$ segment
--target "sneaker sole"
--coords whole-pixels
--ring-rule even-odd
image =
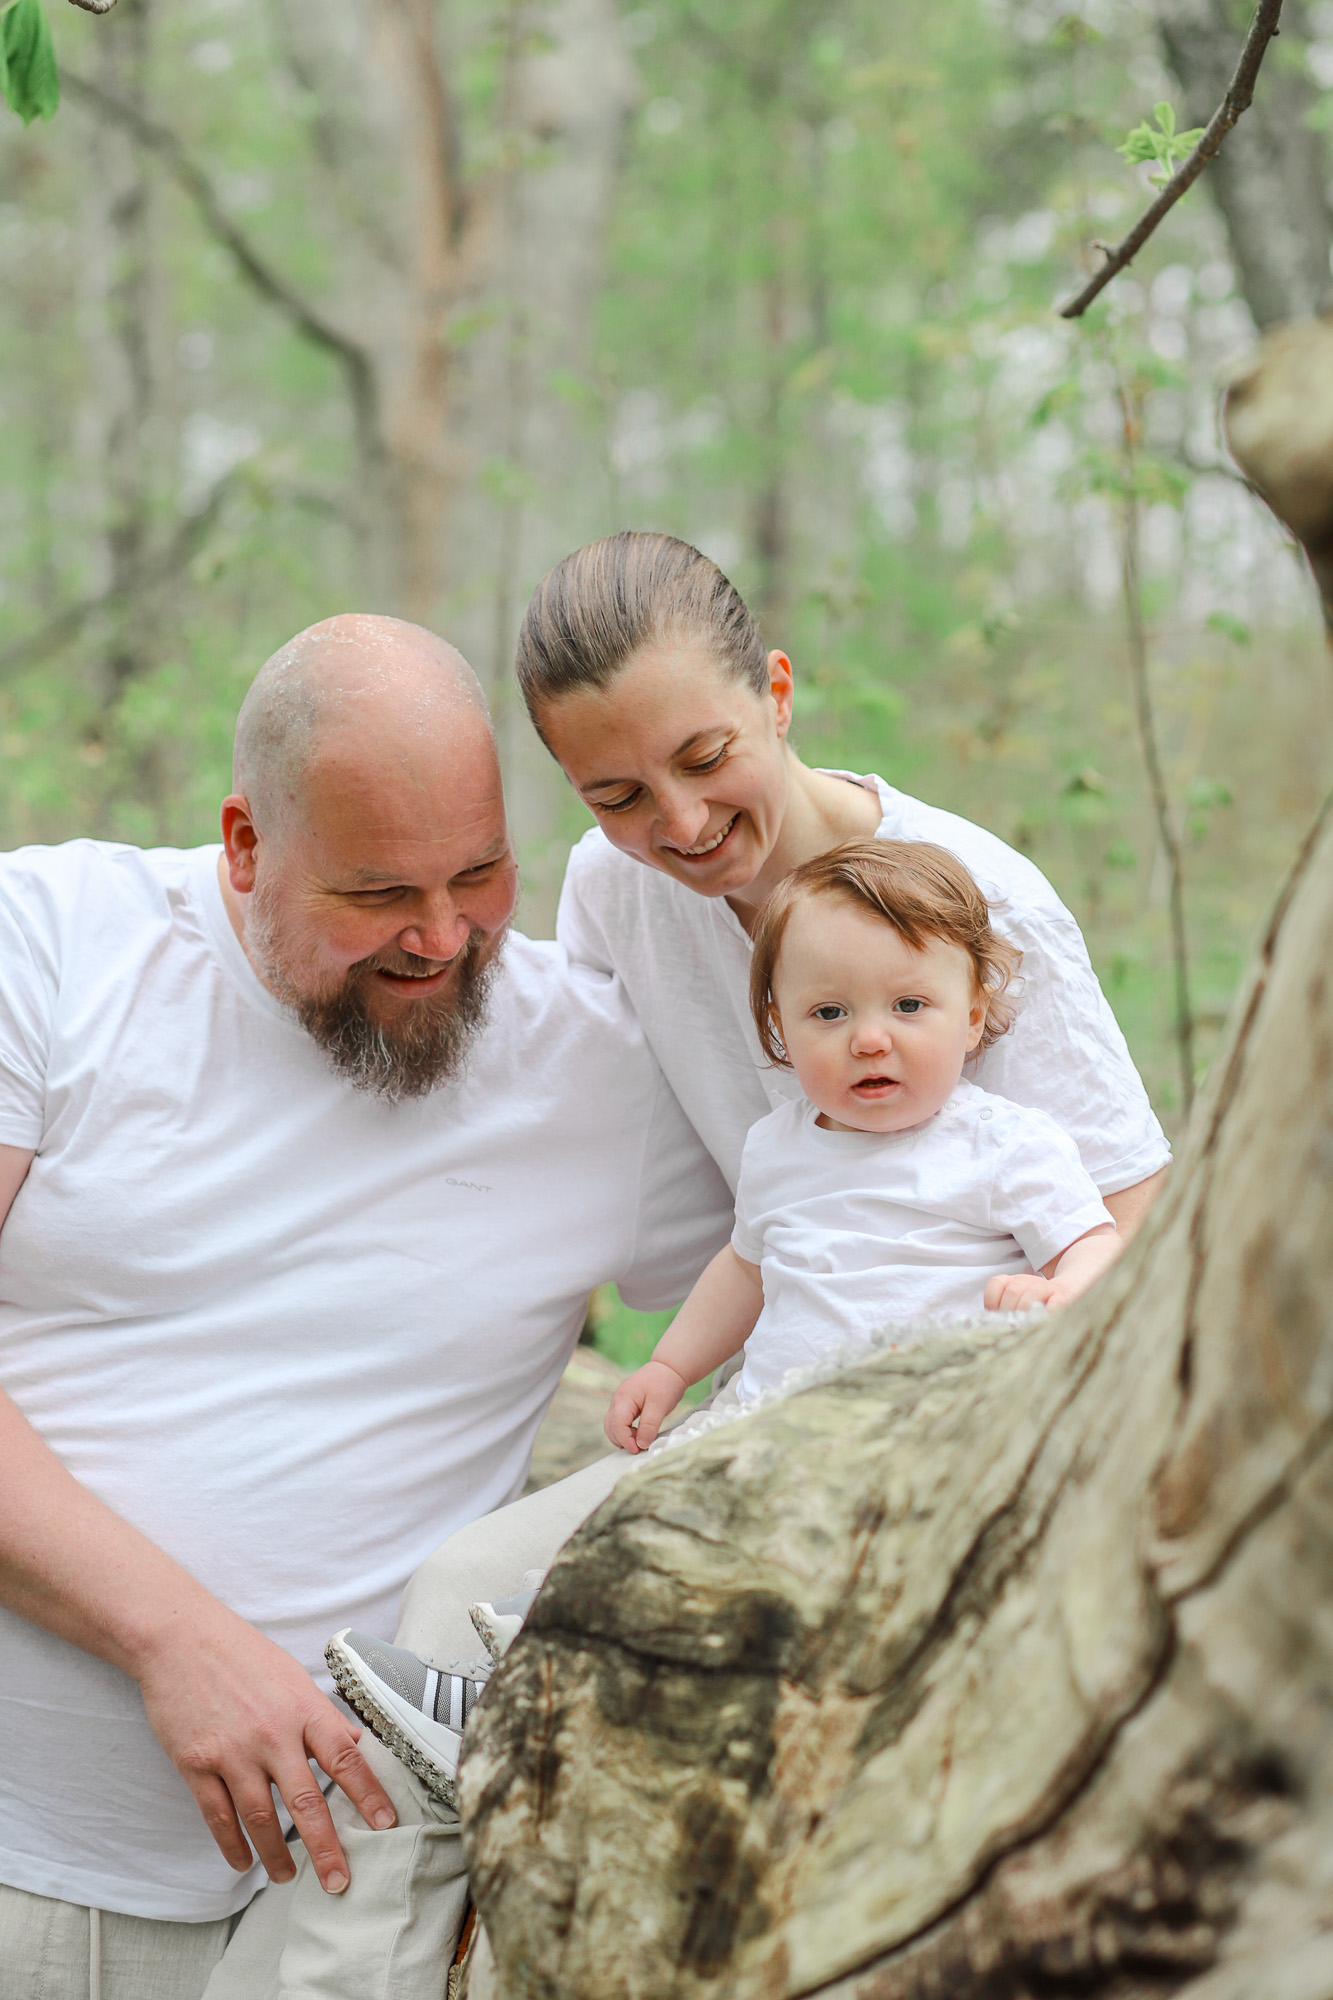
[[[469,1615],[474,1628],[493,1660],[498,1664],[522,1628],[524,1621],[519,1615],[497,1613],[489,1602],[480,1602],[469,1606]]]
[[[456,1783],[427,1757],[407,1733],[400,1722],[382,1705],[358,1673],[351,1659],[331,1641],[325,1649],[325,1658],[339,1691],[375,1734],[427,1787],[453,1811],[458,1812]]]

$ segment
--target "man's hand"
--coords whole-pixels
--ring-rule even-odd
[[[217,1601],[203,1593],[173,1620],[173,1629],[149,1651],[138,1677],[151,1727],[191,1791],[213,1838],[231,1866],[241,1872],[251,1867],[250,1842],[273,1882],[287,1881],[296,1872],[273,1798],[274,1787],[286,1805],[324,1889],[334,1895],[348,1887],[348,1869],[323,1792],[308,1760],[312,1757],[341,1787],[370,1826],[382,1830],[395,1824],[395,1809],[356,1747],[361,1731],[331,1703],[290,1655]]]
[[[675,1369],[662,1362],[650,1360],[623,1381],[614,1395],[605,1420],[606,1435],[619,1448],[634,1452],[646,1450],[658,1436],[662,1423],[679,1402],[689,1384]]]

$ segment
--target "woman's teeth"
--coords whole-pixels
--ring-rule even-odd
[[[734,815],[711,840],[690,848],[677,848],[675,851],[689,857],[697,857],[707,854],[720,845],[732,829],[738,815]]]

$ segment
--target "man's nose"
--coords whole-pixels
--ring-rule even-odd
[[[678,847],[687,849],[697,844],[705,829],[710,809],[707,800],[692,796],[687,790],[659,791],[657,801],[659,823],[668,842]]]
[[[467,918],[451,897],[433,904],[399,933],[396,941],[404,951],[436,962],[452,960],[466,943],[470,928]]]

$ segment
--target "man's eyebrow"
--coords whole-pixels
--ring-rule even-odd
[[[685,757],[705,739],[725,729],[726,724],[714,724],[700,729],[694,732],[681,743],[673,754],[672,761]],[[606,778],[586,781],[580,788],[584,792],[605,789],[618,785],[637,783],[635,779],[624,777],[608,777]]]
[[[402,886],[407,884],[409,878],[403,874],[360,867],[349,872],[349,886],[369,888],[389,885]],[[498,837],[484,851],[455,873],[465,873],[501,858],[509,851],[510,841],[507,834]]]

